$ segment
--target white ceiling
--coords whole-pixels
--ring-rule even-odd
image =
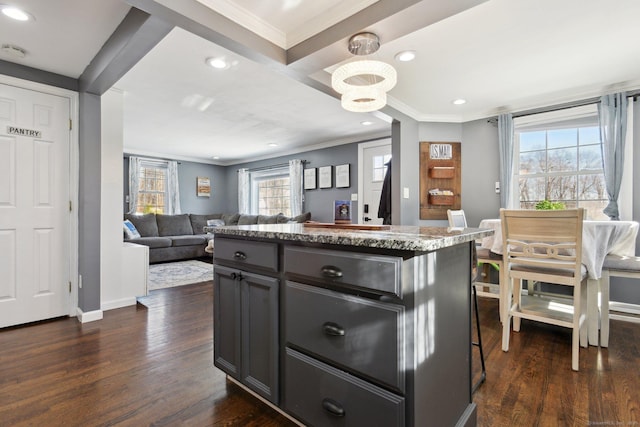
[[[593,97],[607,92],[640,88],[640,26],[635,21],[640,14],[639,0],[490,0],[414,32],[385,40],[386,33],[380,34],[382,47],[375,57],[393,64],[398,72],[398,84],[389,94],[388,105],[419,121],[462,122],[493,116],[504,111],[518,111]],[[115,85],[125,93],[125,144],[127,151],[226,164],[289,153],[389,134],[390,125],[383,115],[350,113],[342,110],[338,99],[276,71],[180,29],[175,29]],[[77,78],[127,12],[128,6],[118,0],[45,2],[36,0],[13,0],[34,15],[37,21],[19,25],[0,15],[0,43],[16,44],[28,51],[24,60],[0,54],[1,59]],[[193,3],[210,8],[286,50],[367,7],[376,6],[377,0],[270,0],[185,0],[179,4]],[[222,55],[234,61],[235,66],[223,71],[205,67],[205,58]],[[329,78],[328,70],[349,56],[343,55],[317,69],[311,77],[324,84]],[[419,57],[411,63],[398,63],[392,57],[403,49],[415,49]],[[466,4],[465,0],[422,0],[443,7],[453,3]],[[450,101],[463,97],[469,102],[457,107]],[[154,0],[170,8],[177,3],[166,0]],[[359,123],[366,119],[375,123],[366,127]],[[367,28],[353,28],[352,34]]]

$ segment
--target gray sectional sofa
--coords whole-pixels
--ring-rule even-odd
[[[279,214],[270,216],[260,215],[243,215],[235,213],[232,214],[210,214],[206,215],[194,214],[165,215],[161,214],[147,214],[141,215],[125,214],[124,219],[131,221],[142,237],[130,239],[125,237],[124,241],[149,246],[149,263],[155,263],[181,260],[209,256],[204,250],[214,235],[203,233],[208,220],[215,219],[224,221],[224,225],[271,224],[294,222],[304,222],[310,220],[312,214],[306,213],[292,218]]]

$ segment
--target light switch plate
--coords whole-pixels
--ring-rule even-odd
[[[351,196],[351,201],[357,201],[358,199],[358,194],[356,193],[352,193]]]
[[[403,190],[403,198],[405,199],[409,199],[409,189],[408,187],[404,187]]]

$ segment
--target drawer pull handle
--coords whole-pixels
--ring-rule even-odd
[[[234,256],[235,259],[245,261],[247,257],[245,253],[240,251],[236,251],[233,256]]]
[[[328,266],[323,266],[321,270],[323,276],[331,278],[339,278],[343,276],[343,275],[342,271],[338,268],[334,266],[326,265]]]
[[[240,281],[244,279],[244,278],[241,273],[236,273],[234,272],[230,274],[230,276],[232,280],[236,280]]]
[[[335,323],[331,322],[327,322],[323,324],[323,329],[326,335],[335,336],[343,336],[345,335],[345,331],[343,327]]]
[[[343,407],[337,402],[331,399],[327,398],[325,398],[322,402],[323,409],[333,415],[337,417],[344,417],[345,415],[345,411]]]

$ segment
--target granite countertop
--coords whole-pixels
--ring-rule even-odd
[[[489,229],[405,226],[392,226],[387,230],[359,230],[334,228],[317,228],[307,227],[303,224],[264,224],[260,225],[226,226],[214,227],[207,230],[217,236],[231,236],[249,238],[273,239],[285,241],[346,245],[397,250],[424,251],[432,251],[493,235],[494,231]]]

